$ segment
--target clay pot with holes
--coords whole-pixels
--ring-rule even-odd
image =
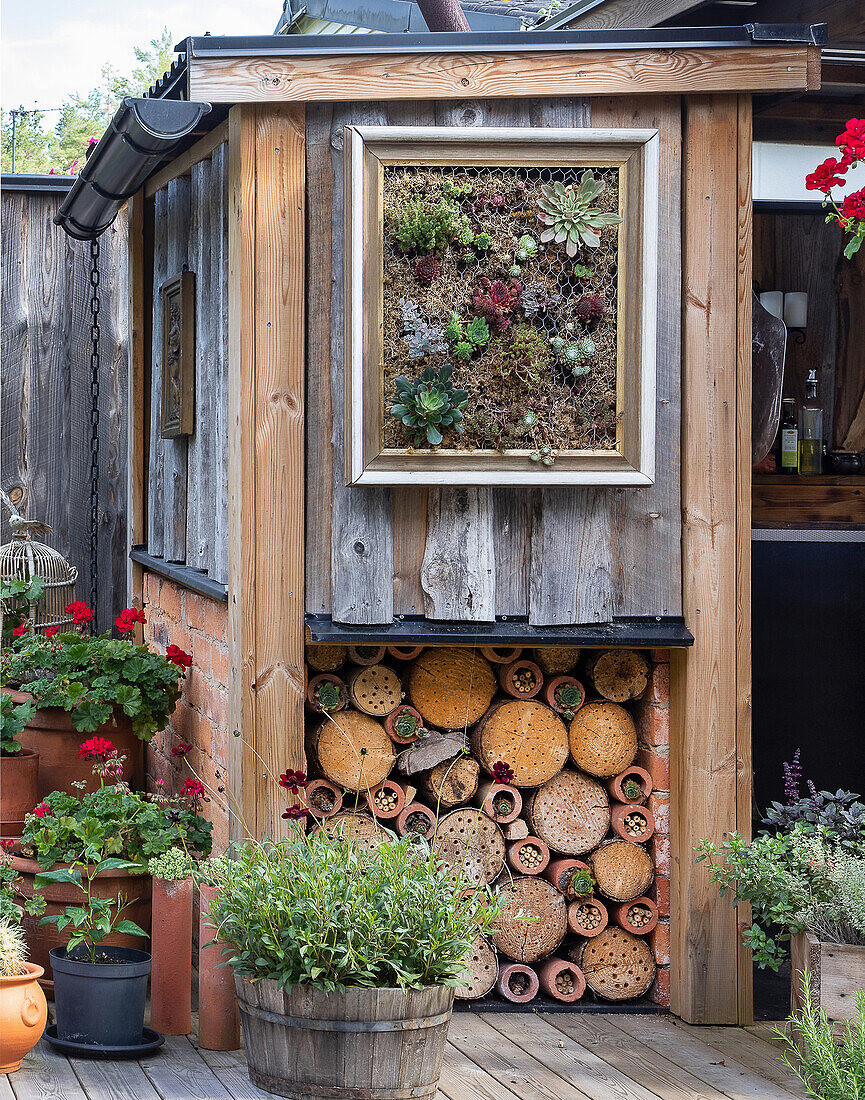
[[[537,837],[529,836],[510,843],[507,850],[507,863],[516,874],[533,875],[541,874],[549,863],[550,857],[550,851],[546,844]]]
[[[517,819],[522,811],[523,801],[520,793],[514,786],[488,781],[479,785],[475,800],[485,814],[501,825],[509,824]]]
[[[407,704],[401,704],[385,717],[384,722],[385,728],[392,741],[399,745],[406,745],[414,743],[421,736],[424,729],[422,716],[416,709]],[[409,715],[416,719],[417,725],[415,732],[409,735],[400,734],[397,728],[398,720],[405,715]]]
[[[474,943],[471,952],[466,960],[466,971],[463,975],[463,979],[468,981],[468,985],[455,987],[454,993],[456,1000],[476,1000],[487,995],[495,985],[499,970],[496,952],[484,937],[479,937]]]
[[[347,654],[347,658],[350,663],[359,666],[370,666],[378,664],[383,660],[386,655],[386,646],[362,645],[348,646]]]
[[[311,817],[321,820],[325,820],[339,813],[342,807],[344,792],[334,784],[322,779],[315,779],[308,782],[304,792]]]
[[[650,898],[644,896],[625,903],[620,903],[612,908],[612,917],[621,928],[636,935],[646,935],[657,926],[659,917],[657,906]]]
[[[347,686],[339,677],[332,673],[321,673],[310,680],[307,687],[306,700],[309,710],[316,714],[331,713],[336,713],[343,710],[347,707],[349,699]],[[334,706],[322,707],[317,695],[323,684],[331,684],[337,691],[340,701]]]
[[[397,660],[405,662],[415,660],[423,652],[424,646],[420,645],[387,645],[387,654]]]
[[[585,690],[581,682],[572,676],[564,675],[547,680],[543,686],[543,700],[562,718],[569,721],[573,719],[586,700]],[[559,699],[559,695],[567,689],[568,693],[566,700]],[[576,696],[573,700],[568,699],[570,695]]]
[[[651,774],[645,769],[633,764],[607,782],[607,787],[610,793],[611,798],[620,802],[634,804],[646,802],[653,789]]]
[[[402,688],[399,678],[395,672],[382,664],[355,668],[346,679],[351,703],[358,711],[383,720],[400,705],[402,698]]]
[[[405,792],[399,784],[387,778],[366,794],[366,800],[370,810],[376,818],[387,820],[398,817],[405,804]]]
[[[585,978],[580,968],[576,964],[569,960],[558,958],[550,958],[539,967],[538,974],[541,989],[549,996],[554,999],[565,1003],[573,1003],[577,1001],[583,996],[586,986]]]
[[[518,659],[522,653],[522,647],[487,646],[483,646],[479,648],[484,657],[490,662],[495,665],[506,665]]]
[[[611,821],[611,827],[616,834],[625,840],[641,843],[648,841],[655,832],[655,822],[652,812],[645,805],[626,803],[619,803],[612,808]]]
[[[503,692],[515,699],[526,700],[531,699],[539,694],[543,686],[543,675],[539,667],[533,662],[524,658],[520,658],[506,665],[498,666],[498,681]]]
[[[568,907],[568,928],[573,933],[588,938],[599,935],[607,927],[609,920],[609,914],[606,906],[599,899],[592,897],[573,900]]]
[[[432,838],[436,825],[436,818],[434,812],[422,803],[412,802],[402,809],[397,819],[397,830],[400,836],[420,836],[428,840]]]
[[[549,863],[545,869],[545,875],[554,886],[570,901],[578,896],[573,888],[572,880],[576,872],[583,871],[592,874],[589,865],[577,859],[565,858],[557,858]]]
[[[497,991],[505,1000],[520,1004],[531,1002],[537,995],[539,990],[539,981],[538,976],[534,969],[524,964],[512,962],[501,966],[496,984]]]

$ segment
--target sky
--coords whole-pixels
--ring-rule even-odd
[[[134,67],[133,46],[145,46],[167,26],[177,42],[190,35],[215,34],[272,34],[282,9],[282,0],[163,0],[159,3],[144,0],[3,0],[0,30],[2,37],[2,75],[0,79],[0,97],[4,106],[58,107],[68,95],[87,92],[98,83],[102,66],[108,61],[123,74]]]

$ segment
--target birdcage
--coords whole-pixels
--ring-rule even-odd
[[[75,600],[75,583],[79,572],[57,550],[32,538],[34,532],[51,531],[48,526],[37,521],[27,520],[19,514],[5,493],[0,494],[10,513],[11,541],[0,547],[0,581],[6,582],[17,579],[27,581],[39,576],[45,587],[40,600],[30,602],[27,617],[33,628],[70,625],[73,620],[64,609]]]

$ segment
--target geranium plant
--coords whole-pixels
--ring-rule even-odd
[[[841,155],[840,159],[829,157],[805,178],[806,189],[820,191],[824,196],[823,205],[831,205],[834,211],[825,218],[827,222],[835,222],[850,236],[843,253],[848,259],[857,253],[865,240],[865,187],[849,194],[839,204],[832,192],[832,188],[845,185],[847,172],[865,159],[865,119],[852,118],[848,122],[846,128],[836,139]]]

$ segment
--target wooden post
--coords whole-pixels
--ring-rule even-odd
[[[128,548],[146,542],[145,490],[146,476],[146,442],[149,432],[149,401],[145,400],[146,359],[145,276],[144,194],[140,191],[127,202],[128,230],[128,292],[129,354],[127,380],[127,497],[128,507],[127,534]],[[126,575],[127,585],[127,606],[143,607],[143,568],[127,555]],[[139,624],[136,628],[136,641],[143,641],[143,628]]]
[[[304,649],[304,416],[305,108],[301,105],[260,104],[232,108],[229,117],[229,426],[229,598],[232,730],[240,733],[230,765],[232,793],[243,812],[245,829],[255,836],[276,836],[286,832],[281,816],[285,800],[274,779],[287,768],[306,768],[303,747]]]
[[[672,865],[671,990],[673,1011],[690,1023],[733,1024],[746,1021],[750,1010],[749,960],[741,956],[739,919],[728,898],[721,898],[702,864],[694,864],[694,847],[703,837],[719,841],[736,829],[748,835],[750,815],[750,627],[748,586],[750,446],[750,105],[731,94],[686,98],[683,193],[683,416],[682,459],[684,616],[696,638],[693,651],[674,651],[671,708]]]

